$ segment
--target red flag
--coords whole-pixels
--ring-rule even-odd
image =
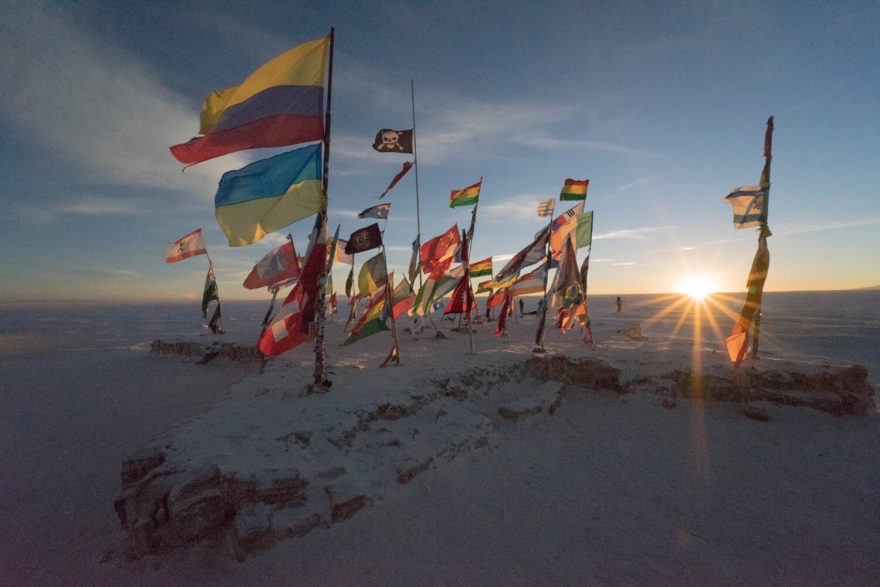
[[[405,161],[403,164],[402,170],[393,178],[388,186],[384,192],[380,195],[378,199],[382,199],[407,173],[413,166],[413,162]]]
[[[420,251],[421,261],[421,267],[424,273],[434,273],[444,262],[448,260],[450,264],[457,248],[460,246],[460,237],[457,225],[456,224],[441,235],[430,240],[423,244]]]
[[[243,287],[250,289],[255,289],[263,287],[268,287],[277,283],[298,277],[300,273],[300,268],[295,250],[293,241],[291,240],[274,249],[267,254],[256,264],[243,283]]]
[[[314,338],[314,334],[310,331],[310,326],[314,320],[318,281],[326,263],[327,248],[324,223],[313,230],[313,239],[305,260],[299,281],[288,295],[273,322],[262,334],[258,344],[259,349],[265,356],[273,356],[283,353],[308,340]]]
[[[506,329],[506,323],[513,297],[505,291],[504,294],[504,301],[496,327],[495,335],[500,336]]]
[[[472,311],[474,304],[474,299],[469,282],[469,278],[466,273],[460,280],[452,294],[451,299],[444,312],[444,315],[451,314],[466,314]]]

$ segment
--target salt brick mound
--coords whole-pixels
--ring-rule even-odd
[[[151,343],[151,354],[160,354],[177,355],[185,357],[198,357],[201,364],[205,364],[219,357],[235,362],[246,363],[261,363],[263,358],[260,352],[253,346],[244,346],[227,343],[214,342],[210,345],[204,345],[197,342],[182,341],[174,342],[166,342],[154,339]]]
[[[521,426],[524,419],[546,423],[570,396],[587,392],[619,394],[639,391],[664,395],[723,401],[762,401],[807,406],[837,414],[863,414],[876,408],[865,368],[853,367],[836,372],[802,373],[746,370],[723,376],[676,370],[667,375],[643,376],[622,384],[620,370],[597,359],[572,359],[557,355],[460,373],[445,379],[417,381],[403,389],[361,393],[341,387],[327,394],[294,396],[268,385],[264,377],[248,378],[240,383],[230,398],[205,415],[176,430],[143,453],[122,463],[122,492],[114,507],[122,525],[125,557],[132,560],[198,544],[225,552],[238,560],[287,538],[301,537],[318,528],[330,528],[378,502],[392,487],[410,484],[423,472],[443,466],[460,454],[493,445],[498,427]]]

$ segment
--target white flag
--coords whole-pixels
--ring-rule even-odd
[[[759,226],[767,223],[766,198],[766,186],[745,186],[734,188],[723,200],[732,205],[734,227],[738,229]]]
[[[550,198],[539,203],[537,210],[538,217],[547,217],[552,215],[554,211],[555,207],[555,198]]]
[[[208,254],[203,240],[200,227],[192,232],[177,240],[175,243],[166,253],[165,259],[166,263],[174,263],[196,255]]]

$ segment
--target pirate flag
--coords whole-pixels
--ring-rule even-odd
[[[376,135],[374,140],[373,147],[376,151],[383,152],[406,153],[413,154],[413,129],[405,130],[381,129]]]
[[[353,232],[346,243],[345,250],[345,254],[355,254],[379,247],[382,243],[382,237],[379,229],[378,222],[371,225]]]

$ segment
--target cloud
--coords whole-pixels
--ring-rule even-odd
[[[632,182],[622,185],[615,189],[618,191],[626,191],[634,187],[648,183],[649,178],[641,178]]]
[[[636,263],[634,262],[619,262],[611,264],[614,266],[629,266],[636,265]]]
[[[62,5],[42,6],[35,3],[15,11],[16,22],[4,29],[5,40],[0,45],[0,83],[4,88],[4,99],[0,105],[0,115],[21,139],[39,148],[53,164],[64,166],[69,173],[68,185],[125,186],[173,191],[201,199],[211,198],[222,171],[241,164],[244,160],[235,156],[225,157],[222,163],[210,162],[189,168],[184,175],[168,150],[169,145],[186,140],[197,131],[198,113],[187,99],[169,90],[155,73],[121,47],[106,39],[93,38],[67,19]]]
[[[598,234],[593,236],[593,240],[612,239],[622,239],[643,240],[647,239],[650,235],[669,230],[670,227],[639,227],[641,228],[616,230]]]
[[[539,220],[537,213],[538,203],[546,199],[545,195],[537,193],[525,193],[507,197],[499,201],[494,200],[490,203],[483,204],[479,211],[484,212],[483,218],[490,223],[507,223],[514,221]]]
[[[97,216],[112,215],[138,215],[148,212],[139,201],[130,201],[98,196],[85,196],[76,201],[64,203],[63,202],[55,206],[53,211],[62,214],[73,214]]]
[[[790,235],[830,230],[836,230],[864,226],[880,225],[880,217],[842,221],[834,221],[822,223],[794,225],[788,225],[782,224],[772,229],[775,235]]]
[[[388,245],[385,247],[387,252],[400,252],[411,253],[412,251],[412,246],[396,245]]]

